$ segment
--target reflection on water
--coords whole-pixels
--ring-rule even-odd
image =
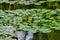
[[[24,40],[25,38],[25,36],[26,32],[22,31],[16,31],[16,33],[18,40]]]
[[[26,40],[33,40],[33,33],[29,32],[28,33],[26,37]]]

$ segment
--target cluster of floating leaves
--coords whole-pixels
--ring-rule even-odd
[[[31,4],[38,5],[42,5],[40,4],[47,2],[45,1],[41,1],[37,2],[31,1],[5,1],[7,2],[3,1],[0,1],[0,3],[4,3],[5,2],[6,3],[13,4],[17,3],[18,4],[30,5]]]
[[[51,32],[51,28],[53,28],[57,30],[60,30],[59,27],[60,29],[59,25],[60,27],[60,11],[56,10],[52,10],[44,9],[30,9],[24,10],[18,9],[16,10],[6,10],[4,11],[0,10],[0,26],[4,27],[5,26],[13,26],[12,31],[13,29],[16,30],[21,30],[30,31],[34,33],[38,31],[40,31],[44,33],[46,33]]]
[[[15,3],[20,4],[28,5],[32,4],[37,5],[41,5],[41,4],[46,2],[50,2],[57,1],[55,0],[50,0],[44,1],[32,0],[27,0],[29,1],[23,0],[16,0],[12,1],[6,0],[0,0],[0,3],[4,3],[15,4]],[[60,0],[57,0],[58,1]]]
[[[19,9],[15,10],[3,10],[5,11],[0,10],[0,35],[3,34],[5,38],[6,37],[8,36],[6,35],[13,35],[12,29],[13,30],[20,30],[29,31],[33,33],[36,33],[38,31],[44,33],[48,33],[52,31],[51,29],[60,30],[60,11],[59,10],[55,10],[41,9],[27,9],[25,10]]]

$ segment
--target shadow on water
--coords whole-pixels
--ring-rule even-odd
[[[35,33],[34,36],[33,40],[60,40],[60,31],[58,30],[54,30],[54,32],[50,34],[46,33]]]
[[[47,35],[49,34],[45,33],[35,33],[34,36],[33,40],[48,40],[48,36]]]

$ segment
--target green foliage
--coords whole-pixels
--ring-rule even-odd
[[[0,3],[4,2],[8,2],[10,0],[0,0]]]
[[[16,10],[14,9],[26,9],[37,8],[41,8],[39,9],[43,8],[47,9],[45,8],[50,9],[55,9],[60,8],[59,5],[60,7],[59,3],[60,5],[59,1],[48,1],[50,0],[46,1],[22,1],[18,0],[12,1],[6,0],[8,1],[2,0],[0,0],[0,9],[6,10],[10,9],[8,10],[12,9]],[[52,5],[51,6],[51,4],[52,4]]]
[[[51,31],[55,30],[60,30],[60,9],[58,9],[59,7],[59,5],[57,1],[60,1],[58,0],[40,0],[42,1],[38,0],[29,0],[31,1],[23,0],[13,0],[15,1],[11,0],[12,1],[6,0],[0,0],[0,9],[4,9],[4,11],[0,10],[0,35],[3,39],[5,36],[5,38],[9,36],[13,35],[12,31],[19,30],[29,31],[33,33],[36,33],[38,31],[44,33],[50,33],[50,31],[52,35],[55,34]],[[33,9],[21,10],[25,8],[25,9],[28,8],[37,8],[35,7],[40,8],[52,8],[50,9],[54,8],[53,9],[56,7],[57,10],[56,10],[42,9]],[[14,27],[12,28],[11,29],[11,33],[9,27],[10,26]],[[52,38],[49,38],[49,40],[50,40],[54,37],[50,37]],[[11,9],[18,9],[16,10],[10,10]],[[9,9],[9,10],[5,10],[5,9]],[[52,4],[52,5],[51,6],[51,4]],[[28,7],[27,8],[27,6],[28,6]],[[20,10],[20,8],[21,8],[21,9]],[[52,30],[52,29],[53,29],[54,30]]]
[[[3,26],[1,27],[5,26],[9,26],[10,25],[14,27],[12,30],[14,29],[15,30],[23,30],[30,31],[34,33],[38,31],[40,31],[44,33],[47,33],[52,31],[51,28],[53,28],[57,30],[60,30],[59,27],[60,29],[59,25],[60,27],[60,22],[59,24],[60,20],[60,14],[59,16],[60,11],[56,10],[52,10],[42,9],[29,9],[25,10],[17,9],[18,10],[14,10],[10,11],[12,10],[8,10],[2,11],[1,9],[0,14],[0,26]]]

